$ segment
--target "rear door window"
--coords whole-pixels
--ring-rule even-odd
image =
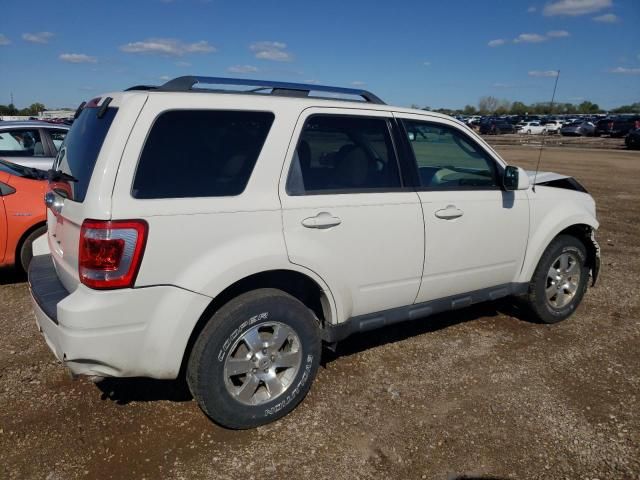
[[[4,130],[0,131],[0,155],[4,157],[30,157],[45,156],[44,148],[39,131],[38,129],[14,129],[10,130]]]
[[[97,116],[98,108],[87,108],[83,109],[66,136],[65,141],[57,156],[54,168],[74,177],[76,181],[69,181],[69,199],[78,202],[83,202],[102,144],[117,113],[117,108],[109,107],[101,118]]]
[[[322,193],[362,193],[400,188],[401,184],[398,165],[387,119],[330,115],[314,115],[306,121],[294,155],[287,184],[287,192],[291,195],[306,195]]]
[[[138,164],[133,183],[132,196],[139,199],[206,197],[231,196],[238,195],[244,191],[274,120],[274,114],[269,112],[238,111],[177,110],[162,113],[156,120],[147,139]]]

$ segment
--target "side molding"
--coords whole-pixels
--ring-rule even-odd
[[[512,295],[521,295],[527,293],[529,283],[508,283],[471,292],[403,307],[396,308],[380,312],[353,317],[338,325],[325,325],[322,332],[323,340],[329,343],[333,343],[344,339],[353,334],[380,328],[394,324],[426,317],[434,314],[466,307],[478,303],[501,298]]]

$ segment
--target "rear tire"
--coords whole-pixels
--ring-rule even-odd
[[[559,322],[569,317],[579,305],[587,289],[589,274],[586,251],[585,247],[579,239],[569,235],[559,235],[548,246],[541,258],[529,285],[529,291],[525,299],[525,303],[536,319],[542,322],[550,324]]]
[[[215,422],[228,428],[237,429],[253,428],[277,420],[292,411],[302,400],[309,390],[318,369],[321,352],[321,344],[318,321],[310,309],[294,297],[275,289],[259,289],[241,295],[230,301],[212,316],[194,344],[187,366],[187,383],[200,408]]]
[[[20,263],[16,262],[16,266],[26,273],[28,270],[29,265],[33,256],[33,252],[32,247],[33,241],[44,234],[47,230],[47,226],[41,226],[36,229],[27,236],[21,244],[18,257],[19,257],[19,262]]]

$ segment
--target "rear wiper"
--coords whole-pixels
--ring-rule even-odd
[[[47,173],[44,171],[36,168],[30,167],[26,167],[28,174],[28,178],[36,179],[40,180],[41,179],[47,178]]]
[[[74,182],[78,182],[77,178],[60,170],[51,169],[47,171],[47,176],[49,181],[52,182],[61,181],[59,180]]]

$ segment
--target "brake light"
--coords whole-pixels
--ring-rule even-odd
[[[79,276],[82,283],[90,288],[99,289],[111,289],[132,287],[136,278],[142,258],[146,242],[148,226],[144,220],[118,220],[112,221],[84,220],[81,229],[79,247]]]

